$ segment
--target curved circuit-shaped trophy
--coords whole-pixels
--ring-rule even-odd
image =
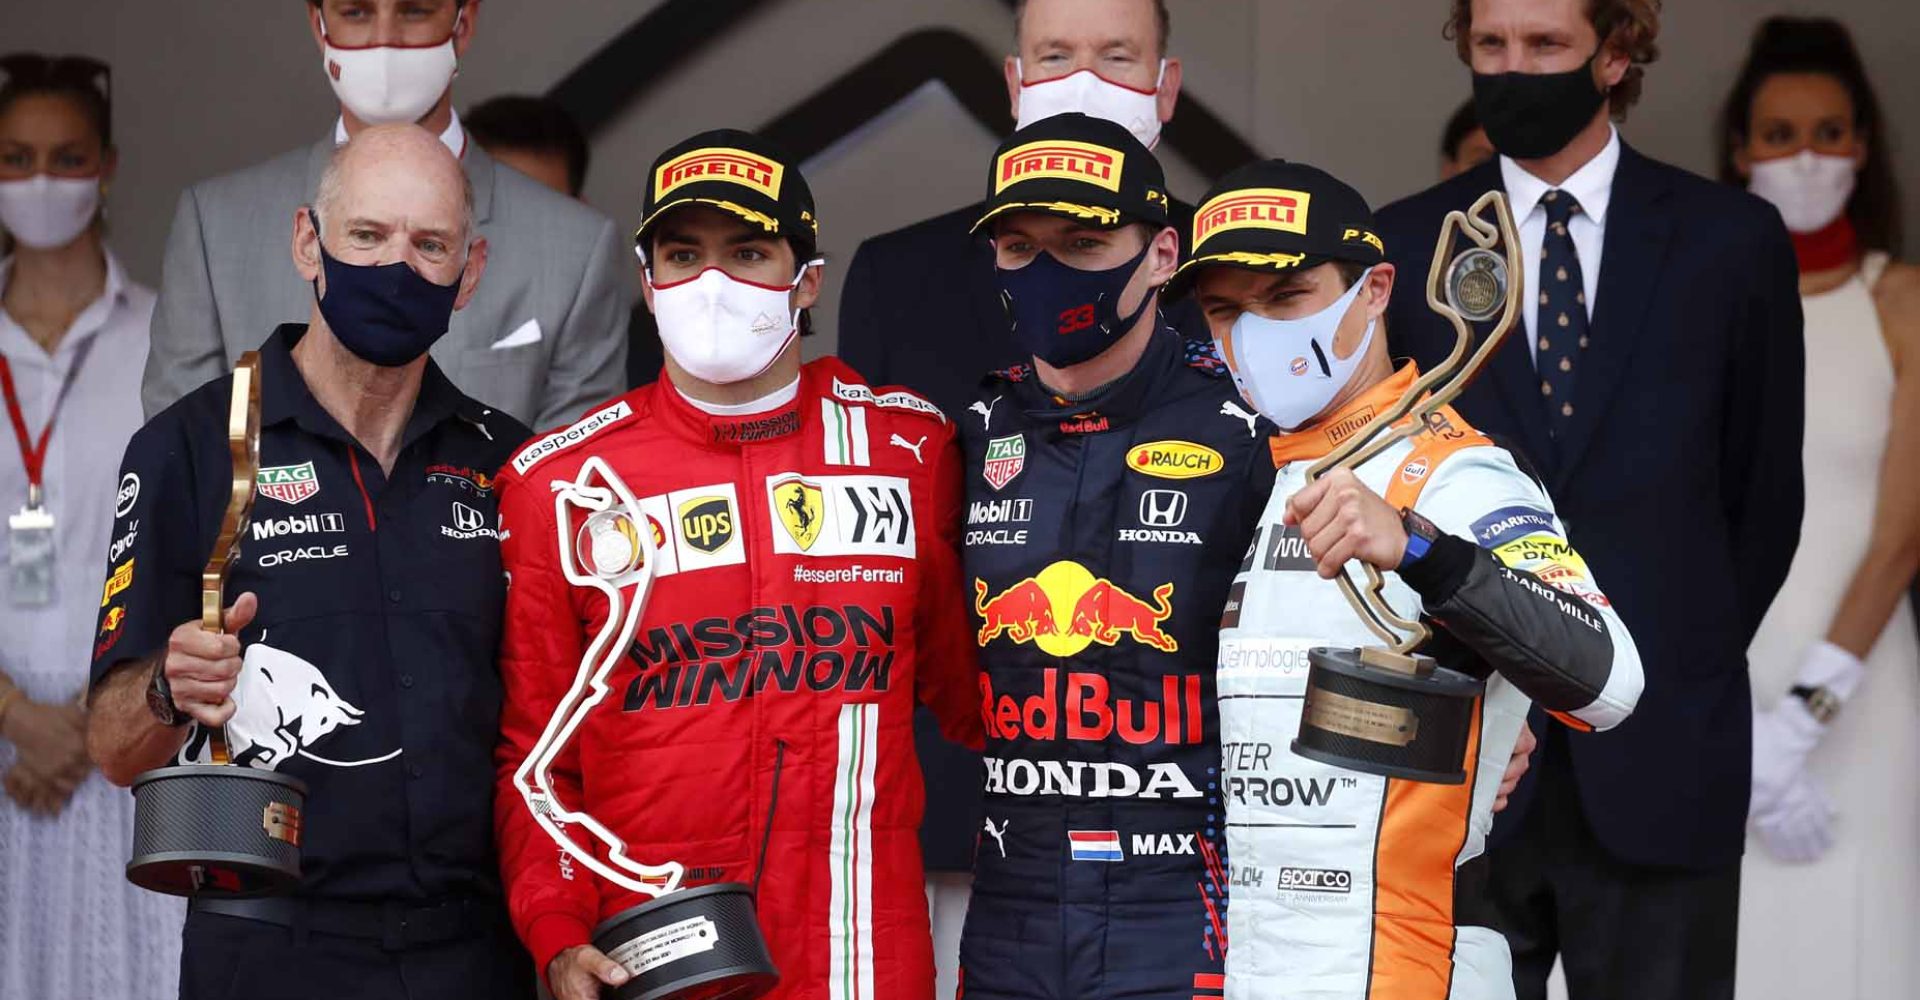
[[[223,728],[208,730],[211,763],[168,766],[140,774],[132,787],[136,806],[133,851],[125,871],[129,880],[146,889],[173,895],[241,898],[283,892],[298,884],[301,873],[299,842],[307,787],[295,777],[231,764]],[[225,584],[249,527],[259,467],[260,379],[258,352],[246,352],[233,372],[227,436],[232,466],[229,498],[217,540],[202,575],[202,628],[209,633],[224,633]]]
[[[657,531],[621,478],[598,455],[587,459],[574,481],[554,480],[557,533],[562,572],[569,585],[597,590],[608,602],[607,618],[586,651],[573,682],[526,759],[515,769],[514,780],[536,822],[565,852],[599,876],[627,890],[652,898],[603,920],[592,932],[594,946],[625,967],[631,978],[611,993],[619,1000],[749,1000],[770,991],[779,980],[756,919],[752,888],[739,882],[680,889],[685,867],[676,861],[651,866],[629,858],[624,840],[596,819],[561,802],[548,773],[592,710],[608,696],[607,676],[625,658],[650,597],[657,570]],[[604,849],[605,858],[575,836],[575,828],[586,831]]]
[[[1291,748],[1301,756],[1360,772],[1444,784],[1463,783],[1475,708],[1485,683],[1414,652],[1431,634],[1422,621],[1401,617],[1383,597],[1384,578],[1376,567],[1366,563],[1364,589],[1343,570],[1336,580],[1353,609],[1384,646],[1342,649],[1313,647],[1299,734]],[[1396,403],[1307,470],[1309,484],[1337,468],[1356,469],[1397,442],[1448,423],[1442,410],[1476,377],[1505,339],[1520,314],[1523,267],[1518,237],[1505,196],[1496,190],[1481,196],[1467,212],[1453,211],[1443,220],[1428,278],[1428,305],[1454,325],[1457,342],[1447,358],[1419,378]],[[1496,321],[1475,350],[1470,322]],[[1470,245],[1455,255],[1455,233]]]

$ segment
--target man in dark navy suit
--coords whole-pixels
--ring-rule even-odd
[[[1776,212],[1757,199],[1644,157],[1623,143],[1612,125],[1636,99],[1659,25],[1655,0],[1454,0],[1450,36],[1473,71],[1476,109],[1501,157],[1379,213],[1388,254],[1403,274],[1427,275],[1442,217],[1490,190],[1505,190],[1521,233],[1525,322],[1457,404],[1467,419],[1531,461],[1640,647],[1646,670],[1646,691],[1632,720],[1605,735],[1581,733],[1535,713],[1542,754],[1495,827],[1488,898],[1512,948],[1518,997],[1541,998],[1557,954],[1573,1000],[1732,997],[1740,866],[1749,789],[1751,714],[1745,651],[1793,558],[1802,506],[1803,342],[1792,246]],[[1388,328],[1394,351],[1430,366],[1452,348],[1453,328],[1426,308],[1424,282],[1396,287]]]
[[[976,203],[866,241],[857,250],[850,265],[839,309],[840,356],[874,384],[902,384],[928,397],[955,418],[975,419],[966,412],[985,373],[1029,360],[1027,353],[1015,347],[994,275],[994,252],[984,239],[969,232],[981,213]],[[1171,22],[1164,0],[1023,0],[1015,7],[1016,54],[1005,58],[1005,75],[1014,117],[1021,126],[1064,112],[1077,111],[1124,125],[1150,150],[1173,113],[1181,81],[1181,61],[1164,55]],[[917,720],[917,745],[928,790],[922,841],[933,906],[936,961],[941,975],[936,996],[953,996],[960,923],[964,916],[976,843],[986,830],[980,795],[982,779],[979,755],[944,741],[924,711]],[[1191,338],[1211,339],[1203,320],[1187,301],[1167,306],[1166,320]],[[1170,211],[1185,243],[1193,208],[1175,201]]]

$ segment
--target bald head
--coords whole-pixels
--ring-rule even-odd
[[[369,127],[335,150],[319,182],[315,203],[330,248],[341,236],[340,224],[365,212],[378,212],[399,219],[417,220],[443,232],[455,245],[464,246],[472,230],[472,186],[460,164],[439,138],[414,124],[395,124]]]
[[[323,272],[321,250],[341,263],[358,267],[404,263],[425,280],[439,286],[461,285],[456,308],[464,307],[486,266],[487,241],[474,231],[471,186],[460,163],[436,136],[410,123],[365,128],[335,151],[320,181],[311,213],[303,206],[293,219],[293,257],[300,275],[309,282],[319,281]]]

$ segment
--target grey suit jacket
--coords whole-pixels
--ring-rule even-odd
[[[633,259],[610,219],[497,163],[474,143],[463,158],[473,189],[477,231],[490,241],[490,262],[475,294],[431,352],[434,360],[462,391],[538,429],[571,422],[592,406],[624,391]],[[290,255],[293,210],[311,199],[335,145],[330,138],[242,170],[195,184],[182,194],[169,236],[142,393],[149,418],[196,387],[225,374],[242,353],[260,346],[279,324],[307,321],[315,292],[298,275]]]

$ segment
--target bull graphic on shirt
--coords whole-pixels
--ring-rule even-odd
[[[340,730],[360,724],[365,713],[338,694],[318,667],[300,657],[258,641],[247,648],[233,698],[237,709],[225,727],[232,764],[275,771],[295,755],[330,766],[350,767],[380,763],[400,755],[399,748],[379,757],[350,761],[331,759],[313,753],[314,746]],[[179,755],[180,763],[209,763],[210,758],[205,731],[198,725]]]

